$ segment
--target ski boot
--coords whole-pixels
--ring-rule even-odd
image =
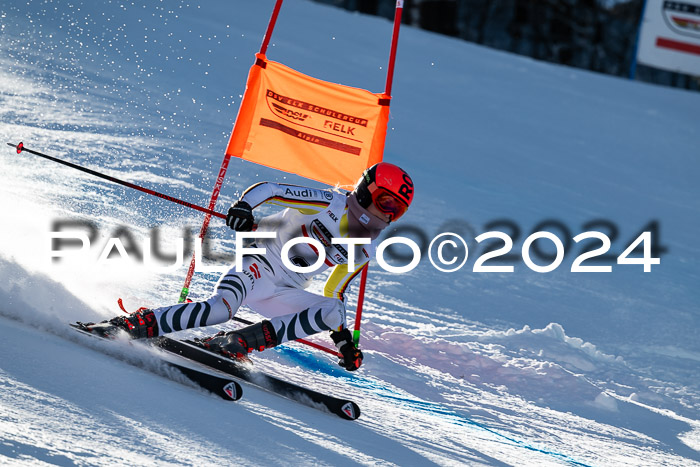
[[[118,316],[114,318],[97,323],[78,323],[89,332],[105,337],[112,338],[116,336],[120,330],[124,331],[133,339],[137,339],[157,337],[159,330],[155,314],[149,309],[143,307],[135,312],[125,316]]]
[[[222,331],[205,339],[197,340],[197,343],[204,348],[213,352],[219,353],[234,360],[249,361],[247,354],[254,350],[261,351],[273,347],[277,345],[277,335],[270,321],[264,320],[264,321],[233,331],[226,332]]]

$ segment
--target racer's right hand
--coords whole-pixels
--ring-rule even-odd
[[[351,334],[347,328],[345,328],[340,331],[331,331],[331,337],[338,349],[342,357],[338,362],[338,365],[349,371],[355,371],[362,365],[363,355],[362,351],[356,347]]]
[[[226,221],[227,226],[236,231],[252,231],[255,224],[252,208],[247,202],[238,200],[228,210]]]

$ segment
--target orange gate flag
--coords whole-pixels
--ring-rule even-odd
[[[335,186],[353,185],[366,168],[382,160],[388,124],[390,97],[387,93],[375,94],[365,90],[323,81],[303,74],[277,62],[267,60],[264,54],[258,53],[256,62],[250,71],[245,92],[226,151],[226,156],[233,156]]]

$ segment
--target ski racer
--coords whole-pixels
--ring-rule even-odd
[[[257,238],[254,247],[265,248],[266,254],[250,254],[243,256],[241,271],[234,266],[220,277],[213,295],[206,300],[151,309],[141,308],[136,312],[88,326],[90,331],[104,335],[113,335],[123,329],[133,338],[149,338],[185,329],[219,324],[231,319],[243,304],[270,319],[233,331],[222,332],[199,341],[204,347],[234,359],[244,359],[254,349],[258,351],[324,331],[329,331],[332,339],[342,356],[339,365],[352,372],[362,365],[363,353],[356,347],[346,323],[345,292],[349,284],[369,262],[374,255],[376,240],[383,229],[405,213],[413,199],[413,183],[408,174],[396,165],[381,162],[365,170],[352,193],[344,194],[337,190],[323,190],[269,182],[262,182],[252,186],[229,208],[226,224],[235,231],[245,232],[254,229],[253,209],[266,202],[287,208],[262,219],[256,232],[276,232],[275,238]],[[320,267],[310,273],[294,271],[282,263],[281,256],[284,252],[290,263],[302,269],[319,263],[320,252],[312,243],[298,243],[285,250],[284,246],[290,240],[300,237],[317,239],[325,249],[325,259]],[[334,267],[325,285],[323,296],[305,290],[313,276]],[[333,239],[365,238],[372,241],[364,244],[334,243]],[[355,268],[348,267],[349,258],[356,264]]]

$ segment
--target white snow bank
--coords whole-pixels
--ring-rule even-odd
[[[529,330],[496,332],[489,331],[471,341],[459,342],[442,338],[415,337],[398,328],[390,328],[367,322],[363,330],[367,337],[363,348],[382,353],[388,359],[410,365],[422,365],[432,370],[441,372],[474,384],[508,388],[509,392],[533,401],[546,401],[549,406],[565,405],[574,406],[590,405],[609,410],[611,406],[605,398],[600,398],[601,390],[586,377],[586,373],[600,371],[602,366],[621,363],[621,359],[606,355],[578,339],[566,336],[561,326],[553,324],[542,330]]]

